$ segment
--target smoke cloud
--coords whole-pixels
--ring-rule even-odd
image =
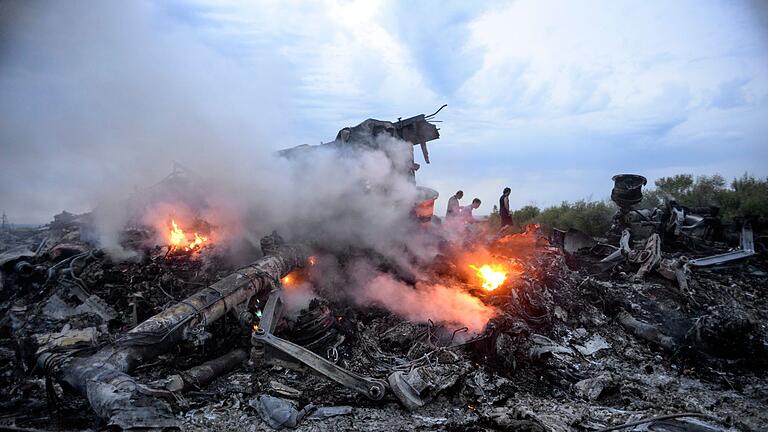
[[[382,305],[401,315],[419,321],[430,319],[481,329],[491,314],[478,300],[458,290],[421,284],[414,288],[381,275],[376,268],[382,261],[405,272],[413,271],[414,261],[430,259],[435,253],[433,241],[417,234],[407,220],[419,193],[404,173],[413,161],[413,145],[387,136],[376,136],[374,149],[359,149],[353,152],[324,148],[286,158],[275,156],[275,151],[298,143],[290,133],[292,117],[285,77],[270,74],[282,60],[278,57],[238,59],[222,53],[230,48],[170,17],[177,12],[172,5],[150,2],[55,1],[42,3],[2,3],[0,17],[3,34],[0,56],[0,113],[0,140],[4,148],[0,164],[0,196],[7,210],[37,223],[52,219],[51,205],[78,202],[74,212],[94,211],[95,238],[114,258],[123,259],[132,253],[120,247],[121,233],[128,224],[152,225],[160,237],[171,216],[187,222],[200,218],[211,224],[217,246],[243,242],[257,245],[260,237],[276,230],[288,239],[321,245],[328,255],[343,255],[351,249],[370,251],[369,273],[339,288],[339,294],[353,297],[358,303]],[[167,175],[176,160],[187,168],[187,182],[168,194],[153,184]],[[345,272],[338,266],[327,274]]]
[[[458,288],[422,283],[418,283],[415,288],[395,280],[389,274],[380,274],[367,284],[362,286],[362,295],[358,297],[358,301],[363,304],[375,304],[385,307],[396,314],[415,322],[424,322],[431,321],[457,326],[466,326],[470,331],[479,332],[483,330],[486,324],[496,313],[493,308],[485,305],[476,297]]]
[[[15,222],[42,223],[51,220],[53,210],[88,211],[106,199],[128,196],[135,188],[148,186],[168,173],[175,159],[199,173],[226,172],[240,181],[276,148],[290,145],[296,137],[286,136],[290,121],[284,79],[277,76],[282,60],[266,52],[262,58],[241,59],[224,53],[227,47],[183,22],[172,3],[141,1],[132,2],[56,1],[45,2],[0,2],[0,146],[0,203]]]

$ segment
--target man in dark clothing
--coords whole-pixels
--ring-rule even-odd
[[[463,196],[463,191],[459,190],[456,194],[449,199],[447,209],[446,215],[446,219],[454,218],[459,216],[460,212],[460,206],[459,201]]]
[[[499,210],[501,221],[501,227],[512,226],[513,222],[510,212],[509,205],[509,200],[508,198],[511,192],[511,188],[506,187],[503,191],[499,201]]]

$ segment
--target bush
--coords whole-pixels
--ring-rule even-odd
[[[690,207],[698,207],[715,206],[720,207],[720,214],[726,222],[734,218],[747,216],[768,219],[768,178],[762,179],[746,174],[740,178],[734,179],[728,187],[724,178],[720,175],[700,176],[695,178],[690,174],[680,174],[675,176],[658,178],[655,183],[655,189],[644,189],[644,199],[637,207],[643,208],[664,206],[666,200],[674,198],[679,204]],[[603,236],[608,231],[617,208],[611,201],[591,201],[581,200],[572,203],[564,202],[557,206],[549,207],[542,210],[530,204],[512,212],[513,219],[521,226],[531,223],[538,223],[549,232],[552,228],[565,229],[574,228],[596,237]],[[498,210],[495,206],[490,219],[495,221],[498,219]]]
[[[725,179],[719,175],[693,177],[691,174],[682,174],[669,177],[663,177],[655,181],[656,188],[645,191],[641,207],[649,207],[662,206],[667,199],[675,199],[679,204],[692,207],[714,206],[719,207],[721,216],[726,220],[730,220],[736,217],[750,216],[764,218],[768,217],[768,179],[760,179],[745,173],[741,178],[732,180],[730,187],[727,187]]]
[[[602,236],[607,232],[611,224],[612,218],[616,211],[616,207],[612,203],[608,203],[603,201],[590,201],[581,200],[573,203],[564,202],[557,206],[548,208],[542,211],[537,218],[541,224],[551,228],[567,229],[574,228],[583,231],[592,236]]]
[[[526,206],[513,212],[513,219],[520,225],[525,225],[531,223],[539,223],[547,232],[553,228],[564,229],[574,228],[581,230],[593,236],[602,236],[610,227],[616,208],[612,203],[601,201],[591,201],[581,200],[573,203],[563,202],[558,206],[551,207],[541,210],[535,206]]]
[[[488,219],[489,226],[492,230],[496,230],[500,229],[501,225],[500,211],[497,205],[494,205]]]
[[[536,221],[541,212],[539,208],[531,205],[528,205],[512,212],[513,220],[517,221],[518,224],[522,224],[524,225]]]

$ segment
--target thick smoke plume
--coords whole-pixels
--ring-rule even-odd
[[[280,68],[262,66],[281,62],[279,58],[238,59],[223,54],[229,48],[210,35],[200,34],[173,18],[174,7],[154,2],[54,2],[2,4],[3,43],[0,82],[0,112],[14,114],[0,119],[0,137],[3,147],[0,169],[0,186],[7,205],[25,211],[29,220],[49,221],[51,204],[79,202],[75,212],[94,210],[95,239],[116,259],[128,258],[132,253],[120,246],[122,229],[131,224],[153,225],[160,237],[171,216],[187,222],[200,218],[213,226],[217,245],[257,244],[260,237],[276,230],[288,239],[321,245],[329,255],[341,255],[352,249],[370,251],[377,259],[366,278],[338,289],[362,303],[379,303],[408,318],[441,320],[480,329],[490,316],[478,301],[458,291],[438,286],[409,287],[379,274],[375,267],[383,262],[408,272],[414,260],[431,258],[435,246],[410,231],[409,214],[417,198],[416,186],[402,173],[412,163],[412,144],[388,137],[377,137],[377,149],[360,150],[351,155],[327,148],[287,159],[275,156],[275,151],[298,143],[290,132],[292,115],[280,77],[267,73]],[[175,160],[188,167],[188,192],[165,196],[152,185],[167,175]],[[27,178],[23,194],[8,188],[16,178]],[[38,169],[32,177],[22,171],[31,165]],[[418,310],[418,303],[431,304],[429,309]],[[388,297],[408,300],[397,303],[386,301]],[[337,130],[346,125],[334,125],[328,131]]]

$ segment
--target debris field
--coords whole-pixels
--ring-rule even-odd
[[[645,179],[635,175],[614,176],[613,200],[620,206],[612,230],[599,240],[574,230],[546,232],[538,225],[497,229],[483,222],[457,228],[431,215],[436,193],[426,192],[410,219],[420,239],[435,247],[428,259],[411,257],[407,268],[363,248],[331,249],[312,239],[275,231],[237,259],[202,220],[168,220],[164,244],[151,241],[158,233],[151,226],[126,226],[121,242],[136,255],[129,259],[116,258],[92,240],[92,215],[59,214],[46,226],[9,228],[0,232],[0,387],[0,427],[12,430],[73,430],[109,428],[178,428],[186,430],[294,430],[761,431],[768,425],[768,383],[766,379],[767,261],[761,221],[745,220],[722,225],[712,209],[691,209],[671,202],[663,209],[636,209]],[[436,138],[436,130],[424,136],[429,115],[396,122],[372,121],[342,130],[333,145],[344,147],[365,144],[360,131],[372,128],[421,146],[427,159],[426,142]],[[386,302],[361,302],[346,294],[361,259],[377,269],[377,296],[411,296],[387,287],[406,285],[426,309],[404,312]],[[448,295],[464,316],[442,316],[426,305]],[[286,151],[291,154],[313,151],[300,147]],[[402,175],[415,176],[411,162]]]

